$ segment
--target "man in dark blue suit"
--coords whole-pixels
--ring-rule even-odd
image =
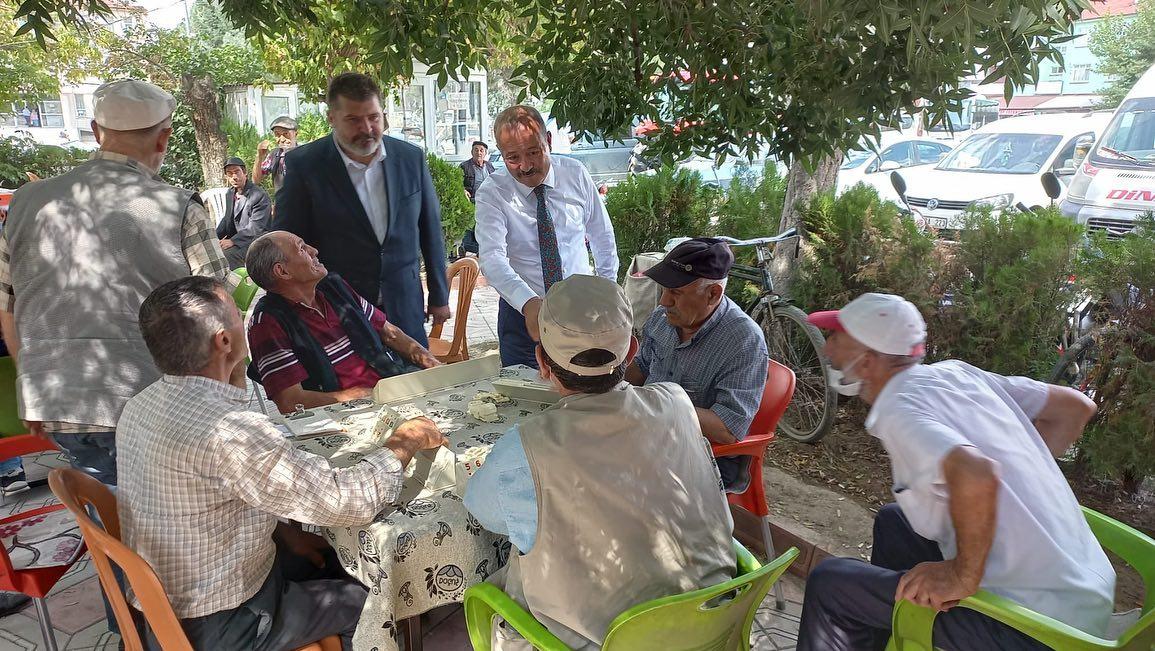
[[[382,108],[380,88],[369,76],[349,72],[332,79],[327,97],[332,134],[287,153],[285,182],[276,195],[275,228],[293,232],[318,251],[324,266],[343,277],[355,291],[382,309],[389,321],[423,346],[428,346],[424,323],[427,317],[440,324],[449,318],[446,259],[439,203],[424,154],[418,147],[382,134],[388,127]],[[428,285],[427,301],[421,287],[419,253],[423,255]]]

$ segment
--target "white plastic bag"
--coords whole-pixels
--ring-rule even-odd
[[[623,286],[633,314],[633,328],[636,333],[640,333],[645,323],[657,306],[661,295],[661,286],[642,274],[664,258],[664,253],[641,253],[634,256],[626,276],[623,282]]]

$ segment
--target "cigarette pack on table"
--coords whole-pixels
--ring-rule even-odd
[[[560,400],[560,396],[550,385],[517,378],[502,378],[493,380],[492,384],[494,391],[511,399],[524,400],[552,404]]]

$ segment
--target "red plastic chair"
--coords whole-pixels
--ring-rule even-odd
[[[727,492],[728,503],[740,507],[758,517],[760,521],[764,546],[768,559],[776,558],[769,526],[769,509],[764,487],[762,473],[763,457],[768,446],[775,438],[775,430],[793,396],[795,388],[795,374],[787,367],[772,360],[769,362],[768,375],[759,408],[744,440],[732,444],[712,445],[714,457],[739,456],[751,456],[749,471],[750,481],[742,493]],[[780,581],[775,586],[776,605],[779,610],[785,610],[785,600]]]
[[[14,567],[5,547],[0,544],[0,590],[19,592],[33,598],[46,648],[50,651],[58,650],[45,598],[56,584],[84,554],[85,548],[82,541],[80,547],[73,560],[66,565],[25,569]],[[59,450],[52,443],[31,434],[0,438],[0,461],[39,452],[54,452]],[[0,530],[6,525],[24,519],[66,509],[64,505],[56,504],[13,515],[0,519]]]

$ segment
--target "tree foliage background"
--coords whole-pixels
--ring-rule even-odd
[[[1101,105],[1106,108],[1116,107],[1135,84],[1143,73],[1155,63],[1155,0],[1146,0],[1139,3],[1137,13],[1133,16],[1114,15],[1105,18],[1090,35],[1090,49],[1099,61],[1096,71],[1108,77],[1111,81],[1099,92],[1102,96]]]

